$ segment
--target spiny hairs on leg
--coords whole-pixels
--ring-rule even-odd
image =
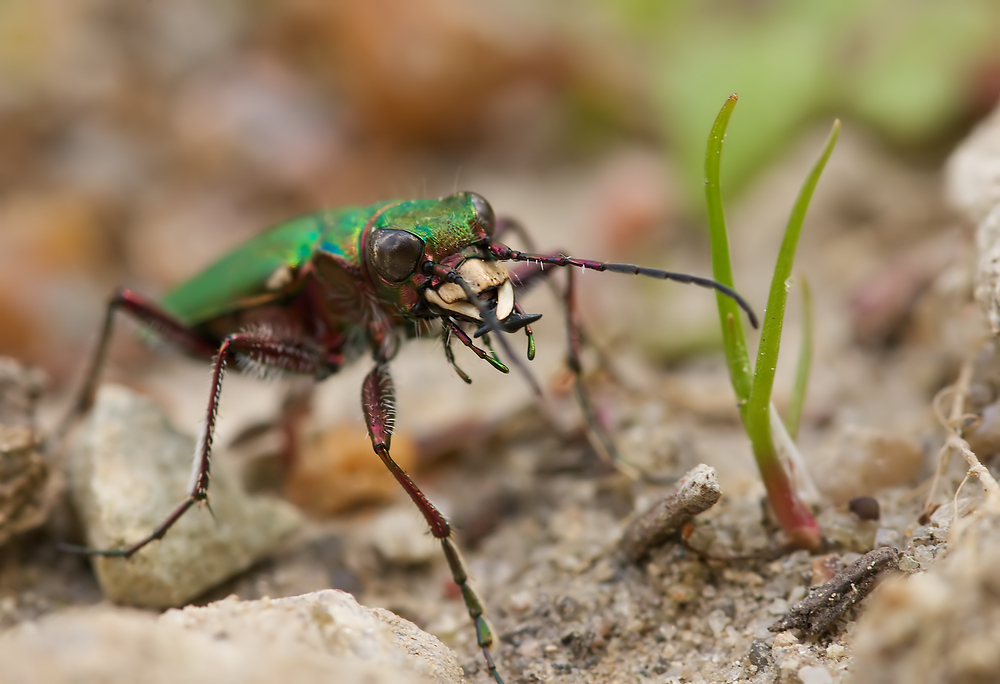
[[[299,374],[314,374],[318,369],[317,361],[321,354],[319,347],[314,343],[290,330],[263,323],[256,323],[247,326],[238,333],[238,337],[244,341],[244,345],[234,350],[237,365],[242,373],[261,380],[271,380],[283,377],[290,373]]]

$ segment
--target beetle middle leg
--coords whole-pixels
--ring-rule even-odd
[[[195,448],[187,496],[148,536],[122,549],[93,549],[67,546],[68,549],[93,556],[111,556],[128,558],[153,541],[163,538],[169,529],[196,503],[208,501],[210,459],[218,408],[224,376],[229,361],[243,359],[253,363],[290,372],[315,375],[325,368],[325,358],[317,346],[294,339],[284,339],[259,331],[252,333],[239,333],[227,336],[218,347],[214,361],[210,394],[205,416]]]
[[[548,275],[544,270],[545,265],[567,268],[568,280],[563,299],[567,322],[569,345],[567,361],[574,375],[575,394],[585,416],[588,438],[599,454],[611,460],[622,470],[633,477],[640,476],[658,482],[662,480],[646,473],[623,459],[617,451],[613,442],[597,421],[589,395],[582,380],[579,353],[581,338],[580,328],[576,320],[575,298],[572,273],[575,268],[605,272],[610,272],[644,276],[661,280],[668,280],[713,289],[718,293],[731,298],[744,310],[754,328],[758,325],[756,316],[748,302],[731,288],[710,278],[629,264],[604,262],[573,258],[562,254],[532,254],[520,252],[495,241],[489,244],[491,253],[499,260],[521,262],[519,267],[510,269],[512,279],[520,283],[520,288],[515,287],[516,294]]]
[[[646,472],[622,458],[613,440],[598,420],[592,399],[584,381],[581,352],[586,337],[581,326],[576,305],[576,290],[573,270],[568,270],[565,288],[558,287],[550,277],[557,269],[543,269],[541,264],[532,262],[510,269],[511,277],[517,284],[515,288],[516,297],[520,298],[522,294],[543,279],[552,284],[552,289],[562,304],[566,326],[567,342],[566,363],[573,376],[573,389],[576,400],[583,415],[585,431],[589,442],[599,456],[633,478],[642,478],[658,482],[662,479]]]
[[[432,535],[440,541],[454,581],[459,586],[470,617],[474,623],[478,645],[482,650],[490,673],[498,684],[503,684],[489,649],[493,644],[492,630],[484,615],[483,602],[469,583],[468,573],[457,546],[453,540],[449,523],[390,455],[390,442],[395,419],[395,400],[393,384],[385,363],[378,362],[365,379],[362,389],[362,406],[373,449],[417,507],[430,527]]]

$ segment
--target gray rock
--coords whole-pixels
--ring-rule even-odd
[[[947,162],[945,182],[947,196],[950,203],[974,223],[982,222],[1000,203],[1000,106],[975,129],[954,151]]]
[[[233,596],[204,607],[193,606],[169,611],[159,619],[163,623],[237,641],[260,635],[271,644],[296,644],[316,651],[389,665],[442,684],[463,681],[461,670],[454,653],[433,636],[387,610],[362,606],[348,593],[331,589],[289,598],[242,601]]]
[[[157,618],[149,613],[106,606],[72,610],[48,616],[38,622],[22,624],[0,636],[0,680],[8,684],[92,683],[181,682],[194,684],[294,682],[304,684],[337,682],[341,684],[458,684],[465,681],[454,654],[437,639],[385,610],[360,607],[349,594],[332,589],[296,597],[242,602],[233,597],[206,606],[172,610]]]
[[[961,211],[967,219],[976,224],[977,273],[975,279],[975,295],[994,334],[1000,336],[1000,106],[988,118],[984,120],[952,154],[946,166],[946,191],[951,204]]]
[[[121,548],[146,536],[186,497],[195,440],[171,429],[160,409],[151,401],[120,386],[104,385],[98,392],[92,414],[71,456],[69,474],[72,497],[84,525],[88,544],[92,548]],[[269,551],[300,524],[301,516],[292,506],[277,500],[246,495],[218,457],[212,461],[212,482],[209,494],[210,511],[203,505],[193,507],[171,528],[163,540],[153,542],[130,558],[95,557],[92,562],[101,588],[110,600],[135,606],[166,607],[180,605],[245,568]]]

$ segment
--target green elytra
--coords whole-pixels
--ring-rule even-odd
[[[428,258],[436,261],[482,238],[482,228],[477,229],[475,208],[467,192],[437,200],[382,201],[367,207],[350,207],[323,211],[299,217],[277,225],[232,250],[204,270],[170,291],[159,300],[160,307],[167,313],[188,325],[198,326],[220,316],[278,300],[289,293],[268,288],[268,281],[282,268],[298,270],[318,256],[329,258],[347,273],[360,276],[365,273],[362,239],[366,231],[389,227],[408,231],[424,241]],[[397,283],[395,287],[382,288],[380,294],[399,305],[413,305],[416,300],[411,291],[400,291]]]

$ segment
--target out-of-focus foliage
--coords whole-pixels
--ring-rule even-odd
[[[729,186],[740,183],[794,137],[791,132],[807,123],[835,116],[864,121],[898,144],[918,143],[941,135],[978,112],[996,93],[986,93],[990,64],[1000,65],[1000,4],[994,0],[954,0],[947,2],[912,0],[776,0],[762,2],[723,0],[695,3],[661,2],[657,0],[597,0],[627,33],[638,39],[650,53],[652,88],[663,110],[666,130],[685,179],[699,181],[703,138],[719,104],[734,91],[740,95],[740,115],[733,123],[723,179]]]
[[[972,120],[1000,91],[988,78],[991,63],[1000,75],[998,0],[808,0],[665,2],[654,0],[369,0],[362,2],[315,0],[0,0],[0,352],[43,363],[56,378],[76,361],[60,352],[92,335],[93,315],[112,286],[125,284],[150,294],[161,292],[271,222],[320,207],[447,192],[475,170],[535,187],[542,207],[554,203],[532,174],[551,180],[562,170],[591,168],[617,155],[627,163],[609,162],[609,182],[592,225],[614,249],[661,231],[670,216],[700,206],[700,147],[718,105],[733,91],[740,92],[740,115],[734,123],[724,171],[727,193],[796,138],[796,128],[837,115],[853,128],[861,117],[902,145],[934,139]],[[685,206],[659,162],[665,157],[678,167],[672,178],[695,191]]]

